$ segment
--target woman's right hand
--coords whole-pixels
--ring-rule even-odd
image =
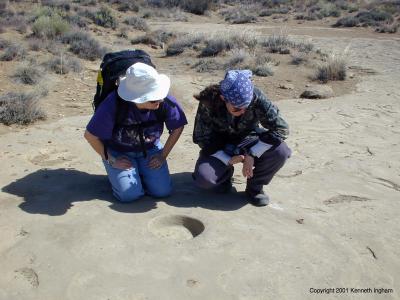
[[[126,157],[122,156],[115,158],[114,159],[110,157],[109,162],[112,167],[119,169],[127,170],[132,168],[132,164],[130,160]]]
[[[232,165],[243,162],[244,160],[244,156],[242,155],[236,155],[232,157],[231,158],[228,163],[230,164],[228,165]]]

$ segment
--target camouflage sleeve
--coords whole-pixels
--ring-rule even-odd
[[[223,147],[223,145],[219,145],[217,137],[217,134],[213,128],[212,122],[212,118],[210,109],[202,103],[200,101],[197,111],[195,119],[193,134],[193,142],[199,146],[205,154],[211,154],[215,152]]]
[[[259,97],[259,102],[257,108],[257,113],[260,120],[261,125],[265,128],[269,130],[269,133],[280,140],[286,139],[289,134],[289,127],[286,121],[282,117],[279,112],[279,109],[267,99],[267,97],[261,93]]]

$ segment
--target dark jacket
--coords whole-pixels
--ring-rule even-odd
[[[230,114],[226,108],[225,103],[219,99],[219,95],[214,95],[214,99],[200,99],[195,121],[193,136],[193,142],[199,145],[204,155],[209,155],[224,148],[227,144],[232,144],[236,145],[248,136],[257,133],[262,141],[273,145],[277,145],[288,136],[289,132],[288,123],[280,116],[278,108],[268,100],[266,96],[257,88],[254,88],[254,94],[252,102],[247,108],[244,114],[239,117],[235,117]]]

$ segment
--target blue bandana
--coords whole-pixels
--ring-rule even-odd
[[[224,80],[220,81],[220,89],[221,93],[225,100],[237,108],[246,107],[251,103],[253,96],[253,90],[254,86],[251,80],[252,72],[249,70],[231,70],[226,73]]]

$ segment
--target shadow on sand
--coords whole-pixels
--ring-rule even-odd
[[[102,200],[110,202],[110,208],[119,212],[128,213],[142,213],[157,208],[157,202],[164,202],[170,206],[181,207],[200,207],[213,210],[231,211],[239,209],[247,203],[241,193],[231,193],[223,195],[197,189],[193,184],[190,172],[171,174],[174,185],[174,192],[172,196],[162,199],[156,199],[149,197],[143,197],[143,198],[128,204],[118,202],[113,198],[111,188],[109,184],[108,179],[105,175],[93,175],[73,169],[41,169],[13,182],[2,188],[2,191],[22,198],[25,201],[18,206],[23,210],[32,214],[46,214],[52,216],[57,216],[65,214],[73,205],[74,202],[85,201],[96,199]]]

